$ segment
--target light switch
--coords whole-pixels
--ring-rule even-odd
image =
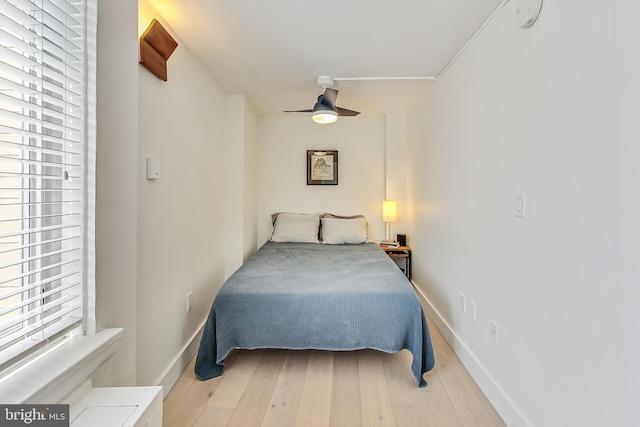
[[[160,162],[158,159],[154,159],[149,157],[147,159],[147,179],[152,180],[154,180],[160,178]]]
[[[525,217],[525,195],[524,193],[520,193],[516,195],[516,207],[515,216],[518,217]]]

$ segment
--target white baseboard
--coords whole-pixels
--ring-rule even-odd
[[[425,308],[429,316],[461,362],[506,424],[508,427],[529,427],[533,425],[522,413],[500,386],[471,350],[467,346],[456,334],[455,332],[434,306],[429,299],[417,285],[413,283],[414,287],[426,304]]]
[[[173,361],[155,383],[155,384],[163,387],[163,399],[167,396],[171,389],[179,379],[182,373],[198,350],[206,320],[205,320],[195,332],[179,354],[175,357]]]

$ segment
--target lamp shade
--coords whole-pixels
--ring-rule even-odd
[[[397,205],[396,201],[385,200],[383,203],[383,222],[397,222]]]

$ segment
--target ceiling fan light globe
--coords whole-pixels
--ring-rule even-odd
[[[323,124],[327,124],[336,122],[338,118],[338,113],[330,110],[323,110],[321,111],[315,112],[312,116],[313,121],[317,123]]]

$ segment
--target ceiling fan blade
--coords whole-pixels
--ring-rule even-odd
[[[331,107],[332,109],[335,108],[338,91],[334,89],[330,88],[325,88],[324,94],[322,96],[322,100],[321,102],[326,105]]]
[[[289,113],[295,112],[308,113],[310,113],[314,111],[311,109],[308,109],[304,110],[293,110],[283,111]]]
[[[360,114],[360,112],[343,108],[339,107],[336,107],[336,112],[337,112],[339,116],[356,116]]]

